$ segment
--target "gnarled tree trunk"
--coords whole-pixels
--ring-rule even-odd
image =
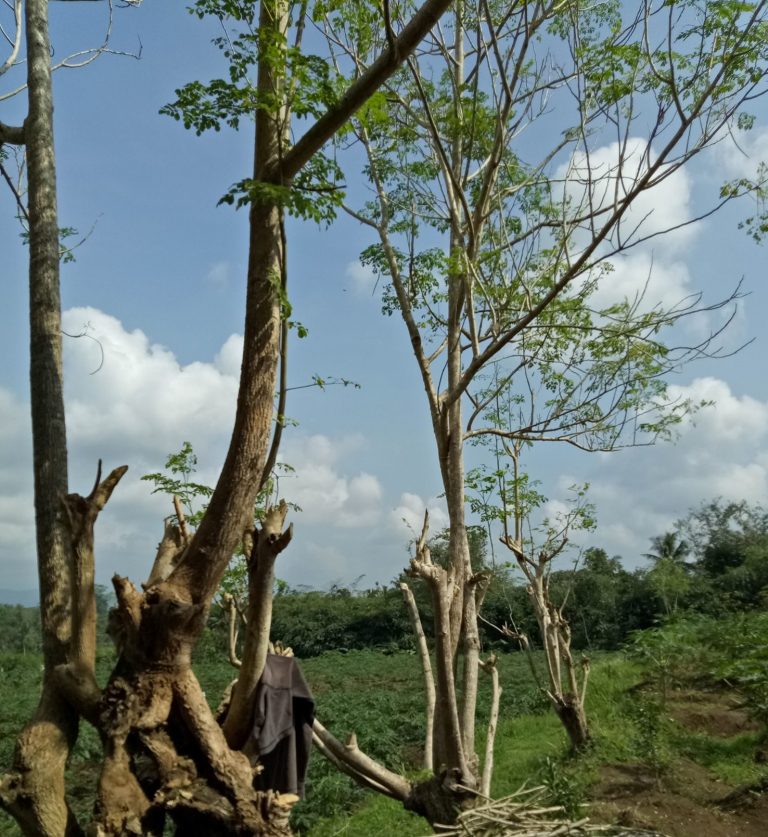
[[[243,361],[234,428],[224,467],[202,523],[189,541],[173,529],[168,529],[143,592],[123,577],[113,578],[118,603],[110,617],[110,633],[119,649],[119,660],[102,694],[93,677],[93,523],[125,469],[116,469],[85,498],[68,494],[61,356],[58,234],[46,0],[26,0],[30,112],[23,129],[0,125],[0,141],[27,143],[29,171],[32,397],[37,525],[45,662],[43,693],[36,716],[19,736],[13,772],[0,783],[0,803],[17,819],[26,834],[36,837],[71,837],[83,833],[66,804],[63,770],[82,715],[100,731],[104,752],[92,831],[101,835],[162,835],[168,814],[181,835],[286,835],[291,799],[253,789],[255,768],[239,747],[248,719],[248,691],[259,674],[270,589],[267,554],[281,545],[264,540],[256,550],[263,571],[254,590],[252,660],[247,661],[248,682],[234,692],[238,707],[227,733],[216,722],[190,666],[192,649],[204,626],[210,602],[244,531],[253,527],[253,503],[262,481],[271,429],[281,327],[280,283],[284,262],[283,210],[273,190],[265,189],[251,205]],[[403,62],[450,4],[450,0],[427,0],[369,70],[359,76],[293,148],[286,148],[288,105],[282,92],[285,71],[273,46],[282,43],[287,25],[288,0],[261,0],[258,25],[258,91],[253,181],[286,188],[306,163]]]

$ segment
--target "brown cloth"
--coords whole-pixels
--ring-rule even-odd
[[[308,685],[295,658],[268,653],[264,671],[255,693],[253,739],[248,749],[255,753],[264,770],[256,778],[255,787],[262,790],[271,790],[304,796],[304,784],[312,741],[312,729],[315,713],[315,703]]]

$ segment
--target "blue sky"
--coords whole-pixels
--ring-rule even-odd
[[[182,83],[220,74],[219,54],[209,43],[213,29],[184,12],[182,4],[154,2],[115,12],[113,49],[142,52],[141,59],[107,55],[82,70],[61,70],[55,75],[57,160],[59,168],[60,223],[91,234],[61,275],[66,330],[74,334],[86,327],[105,350],[100,370],[100,348],[93,340],[65,338],[72,490],[89,491],[99,456],[108,468],[127,462],[131,470],[98,521],[97,576],[104,583],[116,571],[140,581],[146,576],[169,504],[138,480],[189,439],[198,451],[201,481],[213,482],[229,437],[239,361],[246,254],[246,213],[215,205],[232,182],[250,174],[251,130],[196,136],[158,112]],[[291,345],[290,385],[299,387],[316,374],[354,379],[362,388],[303,389],[290,394],[288,412],[299,424],[287,432],[282,457],[298,470],[283,490],[304,509],[295,516],[295,538],[277,570],[289,583],[322,587],[364,576],[362,584],[390,581],[407,562],[408,531],[429,504],[437,527],[444,520],[437,467],[422,390],[401,321],[382,316],[370,275],[356,262],[369,234],[345,216],[326,230],[292,221],[288,229],[290,292],[296,318],[309,327],[309,338]],[[765,374],[764,322],[768,307],[764,250],[750,242],[736,225],[749,208],[743,204],[625,261],[616,279],[631,290],[654,264],[651,290],[662,296],[703,288],[712,302],[743,277],[748,296],[740,306],[728,343],[756,340],[735,358],[693,365],[673,380],[683,394],[715,399],[717,405],[684,424],[678,444],[590,456],[563,449],[536,452],[532,470],[555,505],[571,483],[590,481],[600,528],[589,540],[637,564],[651,536],[661,533],[692,506],[715,496],[768,502],[768,387]],[[26,251],[20,241],[9,190],[0,190],[1,287],[0,364],[0,588],[26,589],[35,585],[27,379]],[[654,198],[653,211],[671,216],[700,206],[724,178],[754,169],[754,159],[768,158],[768,120],[762,118],[743,144],[752,160],[725,143]],[[51,4],[53,42],[58,57],[101,41],[106,15],[103,4]],[[23,96],[0,102],[0,119],[10,124],[23,118]],[[19,82],[10,72],[0,80],[0,97]]]

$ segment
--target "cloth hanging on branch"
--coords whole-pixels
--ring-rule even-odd
[[[252,739],[248,748],[264,768],[256,778],[255,787],[262,790],[270,790],[304,796],[304,785],[312,742],[312,727],[315,715],[315,704],[311,692],[295,657],[268,654],[263,674],[256,689]]]

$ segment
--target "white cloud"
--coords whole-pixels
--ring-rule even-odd
[[[158,460],[166,454],[179,448],[184,438],[201,447],[230,433],[238,381],[211,363],[196,362],[181,366],[170,350],[149,340],[141,330],[126,331],[117,319],[93,308],[75,308],[63,314],[63,328],[70,333],[79,333],[87,323],[88,338],[65,341],[65,372],[68,430],[72,442],[93,451],[124,450],[135,456],[137,451]]]
[[[398,506],[390,512],[390,523],[399,534],[411,538],[418,538],[423,526],[425,510],[429,512],[430,535],[436,535],[447,527],[449,522],[448,516],[444,501],[440,498],[432,497],[426,501],[416,494],[405,492],[401,496]]]
[[[740,131],[732,135],[728,135],[714,147],[714,152],[717,172],[723,179],[754,178],[760,163],[768,163],[768,128],[761,128],[748,131]]]
[[[36,569],[31,557],[34,553],[34,508],[33,504],[29,407],[18,400],[8,391],[0,388],[0,560],[2,587],[35,588],[37,581]]]
[[[593,211],[607,210],[596,218],[598,226],[609,217],[609,210],[620,202],[648,170],[648,157],[654,158],[653,149],[649,150],[645,139],[629,138],[625,144],[613,143],[592,150],[588,156],[581,152],[572,159],[569,166],[559,168],[558,175],[566,180],[566,192],[572,203],[574,213],[592,206]],[[687,245],[695,234],[693,226],[679,226],[691,217],[691,181],[685,169],[678,169],[638,195],[623,216],[618,227],[622,243],[626,245],[650,235],[664,234],[653,239],[655,248],[670,252],[679,251]],[[614,235],[611,240],[617,245],[619,239]]]
[[[666,309],[670,309],[678,305],[691,294],[690,281],[690,274],[686,265],[680,261],[665,262],[654,258],[654,254],[647,250],[637,249],[611,258],[612,271],[604,278],[590,298],[591,304],[598,308],[603,308],[627,299],[631,302],[637,301],[639,311],[647,311],[659,305]]]
[[[715,406],[705,408],[684,421],[677,444],[661,444],[655,447],[623,451],[600,458],[590,474],[590,499],[597,504],[598,529],[594,536],[582,540],[596,543],[634,562],[647,550],[650,538],[667,530],[690,509],[715,497],[768,504],[768,403],[734,393],[726,382],[710,377],[695,379],[689,386],[670,387],[672,395],[697,401],[714,400]]]
[[[377,278],[370,266],[363,265],[360,261],[356,260],[347,264],[345,271],[345,276],[352,280],[353,287],[357,292],[370,294],[374,287]]]
[[[280,457],[296,471],[281,479],[281,493],[289,500],[298,504],[302,508],[301,520],[310,523],[322,523],[329,527],[358,528],[374,525],[381,515],[382,487],[376,477],[363,471],[351,476],[341,472],[345,460],[364,445],[362,436],[348,436],[335,439],[319,434],[305,437],[288,439]]]
[[[229,283],[231,271],[231,264],[226,261],[219,261],[211,265],[206,275],[206,281],[215,286],[220,287],[226,287]]]
[[[238,334],[233,334],[226,341],[214,359],[214,364],[219,371],[224,375],[239,381],[241,366],[244,341],[243,336]]]
[[[115,570],[141,581],[149,569],[162,529],[162,520],[171,510],[168,498],[151,494],[151,485],[139,479],[144,472],[161,470],[168,454],[179,450],[183,441],[191,440],[200,460],[199,481],[213,483],[231,430],[238,381],[211,363],[180,364],[169,349],[152,343],[141,330],[129,331],[115,318],[93,308],[75,308],[63,313],[63,329],[70,334],[88,334],[76,339],[64,338],[65,387],[71,490],[86,494],[91,488],[98,458],[103,460],[105,472],[125,462],[131,467],[99,518],[96,530],[98,579],[105,582]],[[13,587],[29,587],[35,584],[31,446],[28,404],[0,389],[0,559],[4,578],[13,579]],[[222,358],[237,340],[231,337],[220,353]]]
[[[620,223],[597,252],[606,255],[611,267],[600,279],[590,299],[591,306],[600,309],[627,299],[642,313],[658,308],[666,310],[683,307],[695,301],[691,274],[685,261],[695,238],[701,234],[703,225],[686,223],[697,213],[693,203],[691,175],[683,168],[671,172],[668,168],[660,171],[668,173],[651,188],[640,192],[623,215]],[[608,218],[611,207],[631,190],[639,177],[647,173],[649,160],[655,156],[644,139],[630,138],[624,148],[617,143],[611,143],[575,157],[570,164],[559,169],[559,176],[566,179],[565,190],[573,205],[569,211],[574,214],[588,208],[590,198],[594,209],[605,213],[597,216],[597,227]],[[681,324],[689,338],[697,341],[706,339],[719,325],[718,312],[703,312],[695,317],[686,317]],[[591,240],[591,233],[585,226],[573,234],[574,255]]]
[[[740,450],[746,447],[754,452],[754,445],[762,441],[768,432],[768,405],[747,395],[740,397],[735,396],[726,382],[713,377],[696,378],[689,386],[670,386],[669,391],[672,398],[689,398],[695,402],[706,401],[714,401],[714,407],[703,410],[686,419],[687,432],[683,442],[690,438],[690,430],[695,427],[700,433],[710,436],[720,448],[733,447]]]
[[[143,473],[162,470],[167,454],[178,451],[185,440],[191,441],[198,457],[197,482],[214,485],[232,428],[243,337],[231,335],[211,362],[180,363],[169,348],[153,343],[142,330],[127,330],[118,319],[93,308],[76,308],[63,313],[64,330],[77,335],[87,326],[88,337],[65,340],[65,371],[71,490],[86,493],[91,487],[98,458],[103,459],[105,471],[126,462],[131,467],[99,518],[96,531],[98,580],[105,583],[115,570],[139,582],[147,576],[162,529],[162,519],[172,511],[167,496],[152,494],[152,485],[139,479]],[[319,434],[300,437],[287,432],[282,457],[296,472],[281,479],[280,494],[302,506],[303,512],[291,516],[301,534],[291,546],[280,573],[290,582],[326,586],[333,578],[347,582],[365,572],[371,580],[391,577],[403,566],[403,537],[392,530],[388,517],[383,514],[384,491],[377,477],[355,463],[361,455],[369,456],[369,444],[363,435],[330,436]],[[16,587],[35,586],[31,448],[28,406],[10,392],[0,389],[0,565]],[[436,527],[441,527],[447,520],[436,507]]]

